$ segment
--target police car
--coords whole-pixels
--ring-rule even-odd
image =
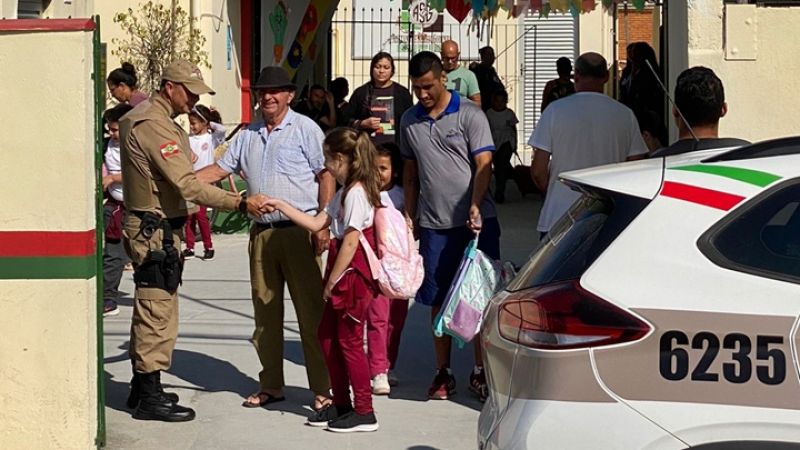
[[[482,335],[490,394],[479,419],[478,442],[480,449],[777,449],[800,448],[800,371],[798,364],[800,300],[800,138],[786,138],[728,150],[706,151],[564,173],[561,180],[583,194],[540,245],[506,290],[495,296],[487,310]]]

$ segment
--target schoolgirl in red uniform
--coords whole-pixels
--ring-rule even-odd
[[[264,207],[278,209],[297,224],[313,232],[330,227],[332,236],[324,280],[324,296],[326,303],[318,334],[326,360],[333,392],[333,404],[310,415],[306,424],[338,432],[376,431],[378,423],[373,410],[369,365],[363,346],[363,338],[369,306],[380,291],[373,279],[361,241],[361,235],[365,236],[367,244],[375,248],[375,240],[373,226],[375,208],[381,207],[380,192],[380,177],[374,160],[376,152],[368,134],[348,128],[337,128],[329,133],[324,142],[325,167],[343,187],[338,191],[325,210],[313,217],[278,199],[268,199]],[[350,396],[350,385],[353,391],[353,401]]]

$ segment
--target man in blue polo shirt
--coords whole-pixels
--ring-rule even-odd
[[[415,300],[431,307],[431,319],[436,318],[455,275],[467,244],[480,231],[479,248],[491,258],[500,259],[499,250],[500,227],[493,202],[488,192],[491,175],[492,156],[495,149],[487,119],[478,105],[460,99],[458,94],[445,88],[446,78],[440,58],[432,52],[420,52],[410,60],[409,71],[414,93],[419,100],[418,104],[406,111],[401,120],[399,143],[401,154],[405,158],[404,173],[405,207],[408,218],[412,220],[420,238],[420,252],[424,260],[425,278]],[[429,398],[444,400],[455,393],[455,380],[450,369],[451,337],[446,336],[433,338],[437,361],[437,372],[428,393]],[[470,389],[484,399],[487,391],[479,345],[475,342],[475,367],[470,377]]]

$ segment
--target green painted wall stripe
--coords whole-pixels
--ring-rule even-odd
[[[673,170],[681,170],[705,173],[733,179],[761,187],[765,187],[782,178],[782,177],[771,173],[749,169],[727,166],[703,164],[681,166],[670,168]]]
[[[8,280],[13,279],[89,279],[95,276],[97,272],[97,266],[95,254],[84,257],[22,257],[0,258],[0,279]]]

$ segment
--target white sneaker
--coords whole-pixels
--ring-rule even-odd
[[[389,385],[393,387],[398,385],[399,381],[394,371],[390,370],[387,376]]]
[[[388,377],[386,373],[382,373],[375,376],[372,380],[372,393],[375,395],[390,395],[390,385],[388,381]]]

